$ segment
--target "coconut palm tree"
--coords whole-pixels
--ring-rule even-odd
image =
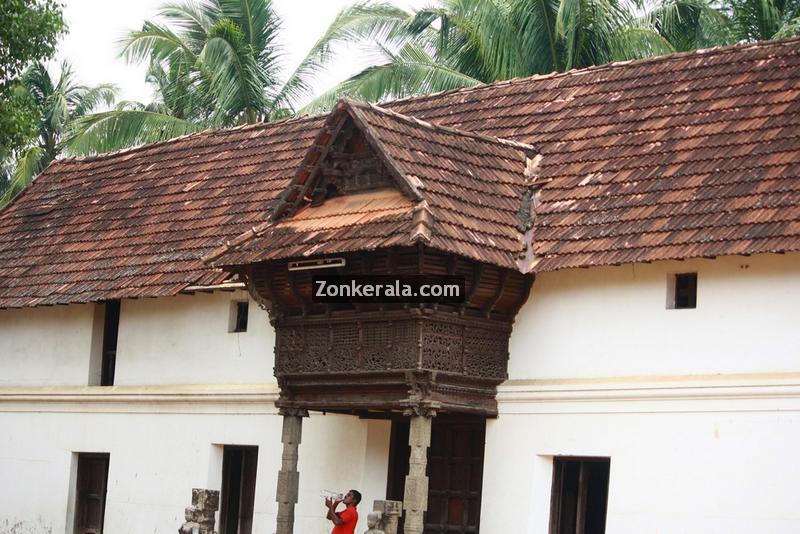
[[[781,38],[800,35],[800,0],[659,0],[652,5],[647,13],[648,22],[667,40],[676,51],[685,51],[708,47]]]
[[[407,12],[385,3],[363,2],[343,10],[311,52],[321,58],[338,42],[367,44],[377,57],[372,65],[313,99],[304,110],[314,111],[328,109],[339,98],[346,96],[372,101],[422,94],[511,78],[566,70],[611,62],[721,45],[800,34],[800,0],[439,0],[433,7]]]
[[[730,14],[736,39],[742,41],[753,41],[787,37],[800,34],[800,0],[724,0],[723,9]]]
[[[58,77],[54,79],[42,63],[36,63],[27,68],[21,78],[21,82],[34,101],[40,113],[38,136],[35,144],[22,151],[7,176],[8,184],[0,200],[2,205],[26,185],[45,167],[65,150],[64,137],[75,121],[89,114],[102,105],[111,105],[115,97],[115,88],[108,83],[92,87],[77,84],[69,62],[63,62]]]
[[[675,50],[645,17],[637,17],[622,0],[440,0],[436,6],[409,12],[381,3],[360,3],[342,11],[316,48],[327,51],[335,42],[371,43],[379,61],[313,100],[307,109],[325,109],[343,95],[372,101],[450,89],[517,77],[558,71],[670,52]]]
[[[148,80],[155,87],[156,101],[148,105],[126,102],[114,110],[84,118],[70,135],[69,146],[73,151],[83,153],[104,151],[165,139],[211,127],[223,127],[284,117],[292,113],[291,100],[297,92],[308,87],[308,80],[318,69],[317,64],[307,63],[285,80],[280,81],[276,39],[279,33],[280,22],[269,0],[208,0],[207,2],[166,4],[160,9],[157,19],[145,22],[141,30],[131,32],[122,42],[122,56],[130,62],[145,62],[149,65]]]

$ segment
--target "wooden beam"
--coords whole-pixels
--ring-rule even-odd
[[[483,311],[486,318],[489,319],[493,310],[502,297],[503,293],[505,289],[507,280],[510,272],[504,269],[500,271],[499,277],[499,281],[497,290],[491,301],[484,307]]]

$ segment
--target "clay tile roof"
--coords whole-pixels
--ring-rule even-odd
[[[671,259],[800,250],[800,40],[792,39],[708,50],[497,83],[385,104],[390,110],[434,125],[533,145],[542,154],[532,231],[525,238],[533,253],[520,268],[536,271]],[[177,140],[91,158],[57,160],[0,215],[0,308],[175,294],[188,285],[217,283],[227,275],[204,265],[200,258],[251,228],[266,223],[280,193],[291,183],[326,119],[314,117],[191,135]],[[459,214],[463,203],[487,202],[482,213],[492,231],[473,235],[473,216],[442,228],[440,247],[461,244],[465,256],[480,252],[482,239],[498,236],[498,263],[503,265],[512,241],[496,223],[510,221],[503,195],[480,195],[481,182],[431,190],[442,213]],[[427,172],[434,168],[426,158],[409,162],[398,156],[395,162]],[[397,153],[416,155],[406,147]]]
[[[272,219],[211,253],[205,260],[216,266],[238,265],[274,259],[411,245],[421,240],[433,248],[514,269],[523,246],[519,214],[527,184],[526,165],[537,154],[532,146],[432,124],[371,105],[341,101],[320,130],[315,142],[284,193],[284,198],[298,198],[296,191],[310,189],[309,160],[322,164],[320,155],[336,140],[330,133],[349,116],[378,157],[396,178],[396,189],[329,198],[319,206],[305,206],[292,216],[280,217],[280,209]]]
[[[612,65],[467,89],[391,104],[391,109],[440,124],[531,143],[542,152],[541,179],[548,182],[537,195],[532,243],[533,256],[524,268],[539,271],[673,259],[800,250],[800,39],[716,49]]]

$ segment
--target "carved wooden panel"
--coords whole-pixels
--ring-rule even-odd
[[[442,322],[427,321],[422,324],[422,368],[456,373],[463,373],[464,369],[463,358],[463,346],[464,326]]]
[[[381,250],[345,255],[346,266],[335,271],[342,275],[376,274],[405,275],[422,274],[464,276],[466,289],[465,302],[453,304],[393,303],[350,303],[339,305],[316,302],[311,296],[313,271],[289,271],[286,262],[254,264],[242,273],[252,293],[260,296],[269,309],[271,322],[276,330],[275,371],[281,390],[278,404],[281,408],[353,413],[369,413],[375,410],[426,413],[439,411],[496,415],[496,386],[507,378],[508,342],[514,317],[527,296],[532,280],[518,273],[456,257],[422,247]],[[363,161],[363,169],[366,174],[369,166]]]
[[[510,326],[503,323],[453,317],[448,314],[432,314],[410,318],[383,320],[366,320],[371,314],[356,314],[349,320],[322,320],[318,318],[277,322],[276,375],[335,373],[368,373],[374,371],[401,370],[430,370],[470,376],[505,379]]]

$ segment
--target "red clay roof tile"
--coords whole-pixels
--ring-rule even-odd
[[[540,178],[546,183],[537,193],[530,268],[537,271],[682,258],[800,250],[800,39],[723,48],[504,82],[390,103],[385,106],[399,113],[444,126],[533,145],[541,152]],[[278,194],[290,183],[326,117],[311,117],[191,135],[180,139],[97,157],[56,161],[0,215],[0,307],[33,306],[140,296],[173,295],[188,285],[217,283],[227,276],[204,265],[200,258],[221,244],[266,221]],[[412,175],[428,176],[426,192],[443,215],[431,245],[501,264],[515,237],[503,237],[515,199],[513,191],[498,187],[502,177],[491,172],[492,180],[474,180],[454,188],[450,184],[485,159],[481,153],[444,158],[408,147],[401,134],[386,127],[385,143],[394,146],[396,160]],[[381,243],[392,229],[405,237],[411,221],[404,219],[362,233],[354,230],[326,244],[330,236],[319,234],[314,251]],[[287,242],[286,253],[301,256],[311,248]],[[498,249],[480,244],[491,235]],[[480,201],[485,209],[471,209]]]

